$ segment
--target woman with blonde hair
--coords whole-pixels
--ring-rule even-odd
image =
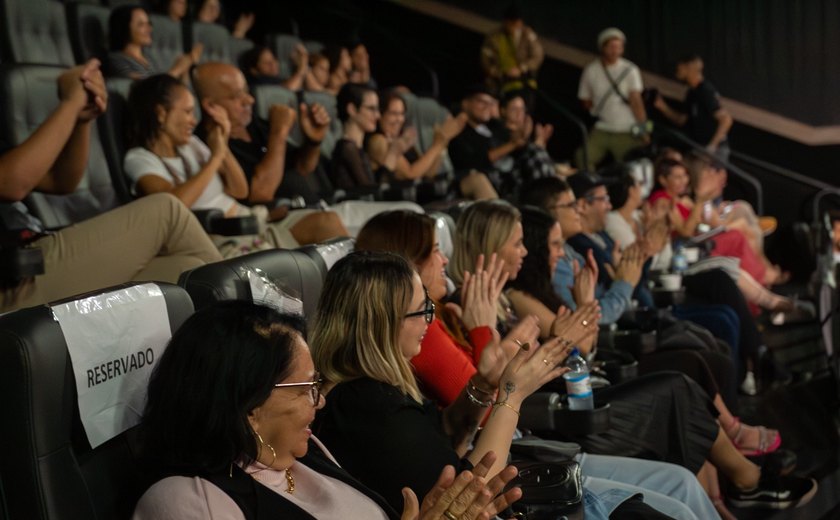
[[[434,305],[425,292],[420,277],[406,260],[395,254],[379,252],[355,252],[337,262],[329,272],[320,298],[311,340],[315,365],[324,378],[329,393],[326,405],[316,420],[315,430],[349,471],[392,504],[402,504],[401,488],[407,486],[422,494],[432,486],[442,467],[450,464],[458,468],[468,468],[491,450],[499,456],[489,473],[490,477],[501,470],[507,457],[522,401],[544,383],[563,374],[567,370],[557,365],[566,355],[566,349],[559,340],[550,341],[539,347],[522,348],[505,368],[500,378],[500,393],[479,439],[472,438],[486,409],[472,406],[465,395],[441,412],[433,402],[423,399],[408,361],[419,353],[422,339],[434,317]],[[473,449],[468,454],[468,447],[474,441]]]

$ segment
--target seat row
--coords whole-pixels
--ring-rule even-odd
[[[170,284],[143,285],[129,284],[49,304],[16,311],[0,317],[0,399],[8,404],[6,418],[0,425],[0,440],[6,446],[15,446],[0,461],[0,497],[5,497],[5,508],[0,502],[0,520],[5,510],[10,518],[38,518],[56,520],[87,518],[129,518],[131,507],[142,491],[141,474],[134,452],[134,429],[141,411],[124,405],[108,411],[105,421],[126,426],[111,436],[92,432],[85,418],[96,387],[110,387],[128,402],[146,387],[124,389],[120,380],[133,372],[141,373],[145,382],[166,342],[159,339],[157,346],[146,342],[140,351],[121,357],[114,353],[138,331],[159,328],[161,337],[166,339],[196,310],[217,300],[251,299],[255,273],[276,282],[286,297],[301,299],[305,317],[312,317],[328,268],[353,248],[352,239],[339,239],[327,243],[290,250],[266,251],[205,266],[183,273],[178,286]],[[108,331],[97,338],[86,338],[80,354],[70,324],[73,318]],[[109,308],[149,304],[163,319],[152,322],[145,313],[133,312],[112,319]],[[80,383],[75,374],[81,370],[85,374]]]

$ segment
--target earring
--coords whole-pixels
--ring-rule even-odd
[[[266,446],[271,452],[273,457],[272,461],[266,466],[271,467],[276,460],[276,452],[272,445],[265,443],[258,432],[254,431],[255,434],[259,441],[262,446]]]

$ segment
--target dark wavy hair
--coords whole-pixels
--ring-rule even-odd
[[[178,80],[167,74],[157,74],[136,82],[132,85],[127,102],[126,137],[128,147],[149,147],[157,137],[161,126],[157,116],[156,107],[161,104],[167,111],[171,108],[176,88],[186,88],[186,86]]]
[[[254,76],[253,69],[256,69],[258,63],[261,55],[266,51],[271,52],[273,56],[274,54],[273,50],[269,47],[264,45],[255,45],[255,46],[242,53],[239,58],[239,68],[242,70],[246,77],[250,76]]]
[[[364,97],[367,93],[376,93],[375,90],[363,84],[351,83],[346,83],[340,90],[337,95],[337,103],[338,117],[342,122],[346,122],[349,117],[347,107],[350,103],[358,110],[362,105]]]
[[[551,206],[555,204],[559,195],[571,190],[569,184],[564,180],[554,176],[536,179],[525,185],[520,192],[519,204],[533,206],[547,211],[551,211]]]
[[[243,301],[224,301],[195,312],[174,335],[154,370],[149,383],[147,403],[140,429],[141,455],[158,472],[183,472],[212,473],[228,469],[231,463],[239,461],[248,463],[256,459],[258,448],[256,438],[248,420],[249,412],[267,400],[275,384],[290,375],[296,337],[304,331],[298,318],[281,315],[272,309]]]
[[[557,222],[554,218],[539,207],[526,206],[520,208],[523,230],[523,243],[528,252],[517,278],[509,282],[510,287],[531,295],[555,313],[564,302],[554,291],[552,284],[553,274],[550,270],[548,240],[550,230]]]
[[[402,256],[417,266],[426,261],[431,255],[434,250],[436,221],[428,215],[406,210],[395,210],[380,213],[371,218],[358,233],[355,245],[356,251],[389,251]]]
[[[131,37],[131,31],[130,27],[131,19],[135,10],[141,10],[146,12],[146,10],[142,5],[136,4],[127,4],[116,7],[111,11],[108,22],[109,51],[118,52],[123,50],[130,41]]]

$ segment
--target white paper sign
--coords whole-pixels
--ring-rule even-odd
[[[160,287],[149,283],[54,306],[52,311],[61,328],[67,344],[76,382],[81,420],[90,443],[94,448],[139,423],[144,408],[149,377],[171,337],[171,332],[165,300]]]

